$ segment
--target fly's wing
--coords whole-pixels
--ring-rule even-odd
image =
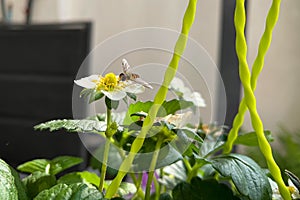
[[[153,87],[148,83],[147,82],[140,78],[136,78],[131,80],[133,81],[150,89],[153,89]]]
[[[127,61],[126,59],[122,59],[122,66],[124,74],[123,72],[121,79],[121,80],[124,79],[125,76],[127,80],[128,79],[132,81],[142,85],[150,89],[154,89],[153,88],[150,84],[143,80],[142,80],[138,74],[131,73],[129,72],[130,68],[130,66]]]
[[[122,59],[122,68],[124,73],[126,74],[128,71],[130,67],[130,66],[127,61],[126,59]]]

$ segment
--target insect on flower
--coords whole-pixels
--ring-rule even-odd
[[[130,81],[128,80],[135,82],[144,86],[150,89],[154,89],[153,88],[150,84],[143,80],[142,80],[138,74],[132,73],[130,72],[130,68],[131,68],[126,59],[122,59],[122,67],[123,73],[120,73],[119,78],[120,81]]]

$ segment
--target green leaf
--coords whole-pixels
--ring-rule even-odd
[[[135,94],[127,92],[128,93],[126,93],[128,97],[135,101],[137,100],[137,96]]]
[[[118,148],[117,146],[111,145],[110,148],[108,155],[108,159],[106,175],[109,177],[113,177],[116,175],[118,171],[117,170],[122,162],[122,157]],[[90,162],[90,166],[94,169],[101,171],[102,163],[104,152],[105,150],[104,145],[102,145],[100,146],[92,152],[93,157],[91,157]]]
[[[50,174],[52,174],[54,175],[59,173],[69,168],[79,164],[83,162],[83,159],[78,157],[66,156],[60,156],[53,159],[50,164]]]
[[[164,185],[167,189],[171,189],[172,190],[175,186],[181,182],[185,181],[187,178],[187,174],[186,169],[182,161],[181,160],[177,162],[163,168],[163,170],[164,176],[160,179],[160,183]]]
[[[14,177],[14,182],[18,192],[18,199],[21,200],[27,200],[28,198],[26,193],[26,189],[22,181],[21,180],[19,175],[17,171],[11,167],[10,168],[11,172]],[[1,198],[1,194],[0,196]]]
[[[167,145],[160,149],[159,154],[157,161],[156,168],[159,168],[167,166],[178,161],[182,159],[182,155],[169,144],[167,144]],[[149,168],[149,164],[152,159],[152,154],[148,153],[144,153],[146,154],[139,154],[135,156],[134,163],[133,165],[138,169],[147,169]]]
[[[212,165],[219,173],[225,177],[230,177],[238,190],[242,195],[246,196],[250,199],[255,200],[266,200],[271,199],[272,195],[272,191],[267,177],[263,170],[256,164],[253,160],[246,156],[237,154],[230,154],[228,155],[222,155],[212,159],[211,161]]]
[[[225,142],[225,139],[223,134],[218,137],[215,137],[209,134],[209,135],[206,136],[200,149],[200,157],[204,158],[216,152],[222,148]]]
[[[100,99],[105,95],[100,91],[98,91],[94,89],[88,89],[86,88],[82,90],[80,94],[80,97],[87,98],[88,98],[89,95],[89,103],[91,103]]]
[[[238,199],[238,198],[234,196],[232,191],[225,184],[221,184],[217,182],[217,181],[213,179],[207,180],[201,180],[200,178],[196,177],[191,180],[191,184],[184,182],[183,182],[179,184],[173,189],[172,194],[174,200],[192,199],[193,200],[221,200],[219,199],[226,200],[231,200]]]
[[[34,127],[35,130],[45,130],[49,129],[51,131],[58,131],[56,130],[64,129],[69,132],[82,132],[80,133],[89,132],[96,132],[94,131],[101,132],[105,132],[106,128],[106,124],[104,121],[92,120],[85,119],[81,120],[63,119],[57,119],[59,120],[54,120],[39,124],[35,126]]]
[[[177,138],[174,141],[175,146],[176,144],[176,148],[179,152],[183,152],[184,155],[190,156],[194,153],[192,152],[199,152],[200,150],[200,148],[203,142],[203,140],[194,130],[186,128],[181,128],[183,129],[176,129]]]
[[[17,167],[18,170],[22,172],[31,173],[35,172],[36,171],[42,172],[46,172],[46,169],[49,164],[50,166],[50,160],[44,159],[34,159],[36,160],[29,161],[22,164]]]
[[[172,200],[172,196],[171,198],[170,194],[166,193],[164,193],[160,195],[159,200]]]
[[[88,200],[99,200],[103,199],[103,195],[95,188],[94,187],[90,188],[86,184],[80,183],[76,183],[78,184],[65,185],[67,184],[58,184],[47,190],[45,190],[38,194],[34,199],[35,200],[46,200],[44,199],[51,200],[83,200],[81,199]]]
[[[115,111],[118,107],[119,103],[119,101],[112,100],[107,97],[105,97],[105,103],[108,109],[113,110],[111,109],[115,109]]]
[[[121,196],[121,197],[127,195],[136,193],[136,186],[132,183],[126,182],[122,182],[119,187],[117,191],[117,194]],[[109,185],[110,185],[112,181],[105,181],[104,188],[107,189]]]
[[[160,109],[157,114],[158,117],[162,117],[167,115],[170,114],[175,114],[176,111],[183,110],[193,106],[193,103],[188,101],[173,99],[174,100],[166,101],[165,101]]]
[[[0,160],[0,197],[1,199],[18,200],[18,192],[17,188],[15,184],[15,179],[11,171],[11,170],[10,166],[1,159]]]
[[[37,171],[23,179],[23,182],[26,188],[28,197],[31,199],[35,197],[37,194],[46,189],[48,189],[52,187],[52,186],[56,184],[56,179],[54,175],[52,175],[40,172]]]
[[[59,178],[58,183],[63,183],[69,185],[69,184],[80,183],[92,184],[93,185],[98,186],[100,182],[100,178],[94,173],[86,171],[82,171],[84,172],[75,172],[67,174]]]
[[[174,114],[176,112],[193,106],[193,103],[188,101],[173,99],[175,100],[165,101],[164,102],[158,112],[157,117],[162,117],[170,114]],[[139,117],[132,117],[131,119],[131,114],[143,111],[143,112],[148,113],[148,112],[153,104],[153,102],[152,101],[148,101],[146,102],[137,102],[133,104],[130,104],[123,123],[124,125],[128,125],[138,120]]]
[[[256,132],[250,132],[248,133],[242,134],[238,136],[234,143],[237,144],[239,144],[247,146],[258,146],[258,143],[257,136]],[[269,142],[270,142],[274,141],[274,139],[272,135],[271,136],[271,132],[266,130],[267,131],[264,131],[265,136]]]
[[[150,108],[153,104],[153,102],[149,101],[145,102],[138,102],[131,104],[130,105],[128,109],[125,117],[123,123],[125,125],[129,125],[135,121],[136,121],[140,118],[138,116],[130,118],[132,117],[130,115],[134,113],[140,112],[142,111],[148,113],[148,112]]]
[[[86,98],[94,92],[94,89],[88,89],[87,88],[83,89],[80,93],[80,97]]]
[[[105,96],[104,95],[101,91],[95,91],[90,94],[89,103],[91,103],[100,99]]]
[[[48,174],[55,175],[71,167],[81,163],[83,161],[81,158],[69,156],[59,156],[61,157],[57,157],[52,160],[42,159],[34,159],[36,160],[29,161],[23,164],[19,165],[17,169],[20,171],[28,173],[32,173],[37,171],[42,172],[44,172]]]

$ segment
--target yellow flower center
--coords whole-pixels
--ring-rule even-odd
[[[96,89],[99,90],[112,91],[117,88],[118,88],[118,81],[119,81],[117,76],[113,73],[109,73],[104,76],[106,77],[101,77],[99,81],[97,83]]]
[[[294,194],[296,191],[296,189],[292,186],[288,186],[288,188],[291,194]]]

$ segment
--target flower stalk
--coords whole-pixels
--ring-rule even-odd
[[[234,22],[236,30],[236,50],[239,62],[239,71],[240,77],[244,90],[244,96],[245,102],[250,112],[251,121],[254,129],[257,134],[259,146],[261,151],[265,158],[267,162],[268,167],[274,179],[277,183],[281,194],[283,198],[287,200],[291,198],[290,193],[288,189],[285,185],[281,175],[280,169],[277,165],[273,157],[271,147],[266,138],[264,134],[264,130],[262,122],[256,108],[256,99],[251,86],[250,77],[250,71],[248,67],[246,56],[247,56],[247,45],[244,33],[246,17],[245,10],[244,0],[236,0],[236,7],[235,11]]]
[[[155,172],[155,168],[157,163],[157,160],[159,155],[159,151],[164,139],[163,138],[159,138],[155,146],[155,152],[154,150],[153,154],[149,170],[147,182],[146,186],[145,199],[146,200],[150,200],[151,193],[151,188],[153,177]],[[160,191],[155,191],[158,192]]]
[[[158,111],[165,99],[167,94],[170,83],[174,77],[176,73],[181,56],[185,49],[188,37],[188,34],[193,23],[196,11],[197,0],[190,0],[183,19],[182,26],[181,34],[178,39],[175,46],[173,56],[165,73],[164,80],[162,85],[159,89],[154,99],[154,103],[149,112],[149,115],[145,119],[143,126],[140,133],[137,137],[132,144],[131,149],[127,157],[126,157],[121,165],[117,175],[108,188],[105,198],[111,198],[116,192],[122,180],[126,174],[130,169],[132,163],[136,154],[141,148],[144,142],[146,136],[153,123]]]
[[[106,172],[107,168],[107,164],[109,155],[110,143],[110,139],[111,135],[108,133],[110,128],[111,122],[111,109],[107,108],[106,117],[107,124],[106,133],[105,145],[104,147],[103,160],[101,168],[100,182],[99,187],[99,191],[102,193],[105,180]]]

